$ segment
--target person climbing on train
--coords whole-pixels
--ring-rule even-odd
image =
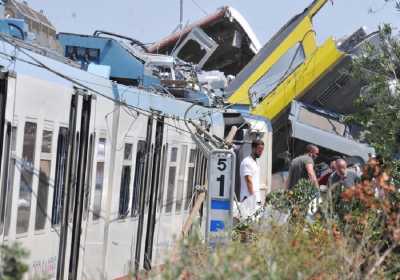
[[[245,202],[246,206],[252,210],[257,208],[257,206],[261,205],[260,190],[260,168],[257,159],[260,158],[264,150],[264,142],[261,140],[254,140],[252,143],[252,151],[250,155],[243,159],[240,165],[240,176],[241,182],[240,201]]]

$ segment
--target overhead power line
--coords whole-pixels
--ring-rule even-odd
[[[208,15],[207,11],[198,4],[199,3],[195,0],[191,0],[192,3],[202,12],[206,15]]]
[[[0,54],[10,57],[10,59],[15,60],[19,60],[23,62],[46,70],[72,83],[77,86],[87,90],[105,98],[120,105],[128,108],[149,117],[156,119],[155,112],[144,109],[111,97],[88,86],[83,84],[84,80],[79,80],[83,82],[80,82],[74,78],[68,76],[50,67],[30,54],[10,40],[2,34],[0,34],[0,38],[7,42],[9,44],[13,46],[21,53],[25,55],[33,61],[33,62],[2,52]],[[192,134],[191,132],[168,123],[169,122],[163,122],[167,125],[173,127],[178,130],[182,131],[186,133]],[[167,115],[161,115],[165,118],[175,120],[175,118]]]

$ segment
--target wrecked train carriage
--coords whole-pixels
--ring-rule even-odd
[[[227,87],[228,102],[244,109],[249,108],[250,113],[268,118],[272,121],[274,132],[274,148],[273,155],[275,168],[282,168],[282,154],[289,153],[288,140],[291,136],[291,124],[288,120],[292,101],[296,100],[341,114],[348,114],[354,111],[353,102],[360,93],[361,84],[347,73],[354,55],[359,54],[362,48],[368,43],[377,44],[379,37],[375,32],[368,36],[362,28],[349,37],[339,41],[330,38],[321,45],[317,45],[316,35],[313,28],[312,19],[328,1],[326,0],[316,0],[300,14],[291,19],[259,52]],[[321,139],[315,138],[311,143],[323,146]],[[341,153],[340,149],[336,152]]]
[[[214,13],[170,35],[149,47],[149,53],[172,55],[184,61],[197,65],[202,69],[207,71],[214,70],[222,71],[226,75],[235,75],[239,73],[241,69],[249,63],[249,62],[259,50],[261,46],[255,34],[248,23],[239,12],[231,7],[222,7]]]

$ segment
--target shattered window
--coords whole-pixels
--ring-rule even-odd
[[[181,59],[186,62],[189,62],[194,64],[198,64],[203,58],[206,55],[207,51],[197,42],[193,40],[188,40],[186,44],[182,47],[177,56]]]
[[[302,45],[298,43],[284,54],[249,90],[249,96],[252,102],[253,107],[258,104],[271,92],[293,72],[296,68],[304,62],[305,56],[304,51]]]
[[[344,136],[346,131],[346,126],[338,121],[334,119],[314,113],[304,108],[301,108],[298,115],[298,118],[300,122],[307,124],[320,129],[337,135]]]

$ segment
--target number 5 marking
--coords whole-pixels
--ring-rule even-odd
[[[218,159],[218,161],[217,165],[218,165],[217,169],[221,171],[224,171],[225,170],[227,166],[226,162],[227,160],[223,158],[222,158]]]

